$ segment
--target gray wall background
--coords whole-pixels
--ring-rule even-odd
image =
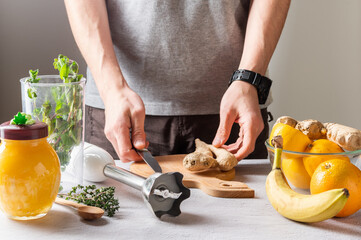
[[[274,80],[273,91],[274,101],[270,108],[275,118],[284,115],[288,115],[300,120],[312,118],[322,121],[337,122],[361,129],[361,0],[293,0],[283,33],[270,65],[270,76]],[[52,65],[53,60],[60,52],[80,62],[80,72],[85,73],[85,64],[73,39],[66,15],[63,1],[35,0],[0,0],[0,122],[10,119],[14,113],[21,110],[21,100],[19,79],[28,75],[28,70],[39,68],[41,74],[52,74],[56,73]]]
[[[80,72],[85,74],[86,70],[86,65],[74,41],[67,18],[63,0],[0,0],[0,102],[0,123],[10,119],[15,114],[21,110],[21,91],[19,79],[28,76],[29,69],[39,69],[41,75],[54,74],[59,73],[52,67],[53,60],[61,53],[77,61],[80,65]]]

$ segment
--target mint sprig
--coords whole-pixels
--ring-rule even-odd
[[[39,70],[37,69],[35,70],[29,70],[29,74],[31,76],[24,81],[27,83],[37,83],[41,80],[37,76],[39,72]],[[37,97],[36,89],[33,87],[29,87],[27,91],[28,97],[31,99],[33,99]]]
[[[60,78],[65,82],[63,83],[77,82],[81,80],[83,76],[84,75],[78,74],[79,67],[78,63],[61,54],[59,54],[57,59],[54,59],[53,65],[55,69],[59,70],[59,74]]]
[[[48,130],[49,134],[48,141],[55,150],[56,151],[60,161],[62,170],[64,170],[70,161],[70,154],[74,147],[80,144],[82,137],[82,123],[83,117],[82,106],[83,96],[82,91],[83,89],[81,85],[75,84],[67,84],[51,87],[42,99],[37,98],[36,90],[33,86],[37,86],[35,84],[29,88],[28,89],[28,97],[34,100],[34,105],[39,106],[33,109],[32,115],[41,121],[45,122],[48,126]],[[66,83],[80,82],[84,75],[78,74],[79,66],[77,62],[59,53],[58,58],[54,58],[53,67],[59,71],[59,77]],[[34,83],[39,82],[40,78],[37,78],[38,70],[29,70],[30,76],[28,83]],[[37,101],[44,101],[39,104],[35,104]]]
[[[39,69],[33,70],[30,69],[29,72],[30,77],[28,79],[27,78],[25,82],[34,83],[38,83],[40,80],[41,79],[37,77],[38,73],[39,73]]]
[[[10,124],[13,125],[30,125],[35,123],[35,120],[33,120],[31,115],[30,114],[26,114],[21,112],[18,112],[16,116],[15,114],[14,117],[11,121]]]

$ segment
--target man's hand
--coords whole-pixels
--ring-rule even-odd
[[[236,81],[231,84],[231,85],[225,93],[222,99],[220,109],[220,124],[212,144],[217,147],[223,147],[234,154],[237,159],[240,160],[247,156],[254,151],[256,139],[262,131],[264,127],[264,125],[258,102],[257,90],[254,86],[246,82]],[[239,137],[236,142],[227,146],[223,144],[228,140],[234,121],[240,125]]]
[[[133,146],[138,149],[142,149],[147,146],[146,137],[144,130],[145,110],[143,102],[137,94],[128,87],[125,87],[113,93],[109,93],[104,102],[105,106],[105,126],[104,131],[106,136],[113,146],[122,162],[137,161],[142,160],[133,148]],[[131,137],[130,134],[130,129],[131,131]]]
[[[220,124],[213,142],[214,146],[219,147],[225,144],[230,134],[231,128],[234,122],[238,123],[240,127],[239,137],[236,142],[228,146],[222,146],[234,154],[239,161],[254,151],[256,139],[264,128],[264,125],[258,103],[258,98],[256,88],[250,84],[239,81],[232,83],[222,98],[220,109]],[[240,64],[238,69],[245,69],[256,72],[264,76],[269,63],[278,41],[286,19],[290,3],[290,0],[252,0],[247,23],[247,27],[245,41]]]

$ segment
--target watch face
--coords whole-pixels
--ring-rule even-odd
[[[258,89],[258,93],[259,101],[260,104],[265,104],[266,100],[267,100],[272,83],[273,82],[269,79],[264,77],[260,82],[257,89]]]

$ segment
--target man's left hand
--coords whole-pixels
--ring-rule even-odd
[[[248,83],[240,81],[234,81],[225,93],[222,99],[220,107],[220,123],[215,137],[212,144],[216,147],[222,147],[233,153],[238,160],[240,160],[246,157],[254,151],[255,147],[255,143],[257,138],[264,128],[264,124],[258,103],[258,97],[256,88],[252,85]],[[239,136],[236,142],[229,145],[224,145],[228,139],[232,128],[233,123],[238,123],[240,127]]]

